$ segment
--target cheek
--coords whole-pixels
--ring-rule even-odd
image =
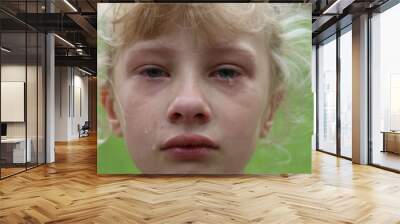
[[[139,82],[133,78],[126,78],[120,82],[117,89],[120,102],[121,102],[121,108],[126,117],[139,116],[146,116],[148,112],[152,111],[157,109],[158,101],[162,102],[162,98],[163,94],[159,94],[159,89],[155,88],[151,88]]]
[[[154,139],[156,139],[157,121],[162,120],[162,104],[163,100],[162,96],[152,97],[145,94],[139,88],[135,88],[127,82],[120,87],[119,91],[120,107],[121,105],[122,116],[125,122],[124,129],[124,136],[129,149],[134,152],[136,158],[140,157],[145,154],[149,153],[154,146]]]
[[[238,94],[231,96],[226,96],[225,100],[220,100],[223,104],[219,104],[216,109],[215,107],[217,116],[216,119],[219,124],[221,133],[224,135],[223,139],[230,140],[225,143],[230,147],[230,151],[234,151],[236,153],[241,153],[252,152],[258,137],[259,130],[264,107],[264,91],[256,85],[251,85],[247,88],[243,88]]]

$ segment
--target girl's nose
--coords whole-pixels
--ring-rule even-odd
[[[207,123],[210,119],[211,113],[209,106],[198,86],[194,84],[188,84],[181,89],[178,93],[175,98],[169,106],[167,112],[168,121],[172,123],[182,123],[186,125],[201,124]]]

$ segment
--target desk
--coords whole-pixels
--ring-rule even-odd
[[[30,138],[27,138],[27,142],[26,153],[25,150],[25,138],[7,138],[5,139],[1,139],[1,147],[2,153],[1,151],[2,157],[7,161],[5,162],[14,163],[20,163],[31,162],[31,148],[32,142]],[[27,158],[27,161],[24,160]]]
[[[400,154],[400,133],[399,131],[395,132],[390,131],[388,132],[380,132],[383,133],[383,151],[381,152],[390,152]]]

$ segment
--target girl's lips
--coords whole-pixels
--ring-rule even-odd
[[[179,160],[198,160],[205,159],[213,150],[217,150],[219,147],[214,141],[207,137],[201,135],[189,134],[185,134],[183,135],[179,135],[171,138],[164,142],[161,146],[160,150],[165,152],[174,159]]]

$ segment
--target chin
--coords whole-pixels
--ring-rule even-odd
[[[151,171],[149,170],[143,170],[142,173],[145,174],[164,174],[189,175],[213,175],[218,174],[216,175],[231,174],[241,174],[243,170],[232,171],[234,170],[226,170],[222,167],[218,166],[213,166],[209,164],[198,164],[184,163],[180,163],[182,164],[177,164],[165,166],[164,167],[157,170],[152,169]]]

